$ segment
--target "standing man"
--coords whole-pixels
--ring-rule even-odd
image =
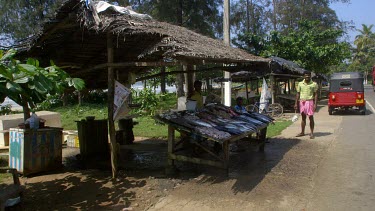
[[[309,117],[310,125],[310,139],[314,139],[314,119],[313,115],[316,109],[317,105],[317,95],[318,85],[314,82],[311,79],[311,72],[309,71],[305,71],[304,74],[304,80],[298,83],[297,92],[294,108],[295,109],[299,108],[298,107],[298,101],[299,103],[299,107],[302,118],[301,125],[301,133],[300,133],[295,137],[300,137],[305,135],[306,118],[307,116]]]

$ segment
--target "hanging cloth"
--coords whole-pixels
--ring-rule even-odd
[[[267,111],[268,103],[269,100],[271,95],[268,89],[268,86],[266,82],[265,78],[263,78],[263,81],[261,94],[259,104],[260,102],[259,109],[259,113],[262,113],[265,108]]]

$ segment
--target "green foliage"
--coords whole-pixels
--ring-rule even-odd
[[[222,34],[222,19],[220,15],[219,8],[222,4],[223,0],[191,0],[187,1],[179,0],[165,0],[161,1],[147,0],[119,0],[120,5],[126,5],[126,1],[135,8],[138,12],[150,14],[154,18],[158,20],[167,22],[185,27],[193,30],[199,33],[209,36],[213,37],[217,34]]]
[[[348,70],[353,71],[358,71],[366,73],[370,72],[372,67],[375,63],[375,35],[372,31],[373,25],[368,26],[364,24],[363,24],[361,30],[357,30],[360,34],[356,36],[354,43],[357,46],[354,50],[354,55],[348,68]]]
[[[147,88],[142,90],[137,93],[137,96],[133,97],[133,103],[139,104],[141,105],[140,108],[135,109],[135,111],[133,112],[140,114],[151,115],[155,114],[155,111],[158,104],[159,100],[157,96],[151,89]],[[135,91],[136,90],[132,90],[133,94]]]
[[[3,105],[5,106],[0,106],[0,115],[7,115],[12,113],[11,106],[12,105]]]
[[[84,82],[82,79],[74,78],[69,78],[68,74],[58,67],[54,65],[44,68],[40,67],[38,60],[29,58],[26,63],[22,63],[14,58],[16,53],[16,50],[10,50],[5,53],[1,52],[0,63],[0,96],[3,101],[5,97],[8,97],[23,107],[26,115],[28,112],[28,106],[34,108],[36,103],[40,103],[47,99],[48,96],[62,93],[67,87],[73,87],[79,90],[84,87]]]
[[[306,69],[319,73],[325,73],[329,72],[329,66],[340,64],[346,59],[350,57],[350,44],[345,42],[339,42],[338,39],[345,33],[341,30],[333,29],[320,30],[318,21],[302,21],[299,25],[298,29],[289,31],[288,35],[282,35],[281,33],[274,31],[267,36],[263,37],[263,39],[255,35],[249,34],[246,36],[241,37],[241,41],[252,48],[247,50],[258,52],[262,56],[278,56],[295,62]]]
[[[0,39],[0,45],[7,45],[14,44],[8,41],[11,40],[17,40],[27,38],[36,33],[40,29],[39,24],[45,20],[51,17],[64,0],[27,0],[29,1],[21,0],[0,0],[0,29],[1,33]],[[4,35],[5,37],[4,41],[1,39]]]

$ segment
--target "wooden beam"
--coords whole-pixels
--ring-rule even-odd
[[[116,68],[131,67],[150,67],[169,66],[174,66],[179,65],[182,63],[180,62],[125,62],[117,63],[107,62],[109,63],[101,64],[97,65],[89,69],[93,70],[98,69],[102,69],[108,67]]]
[[[168,125],[168,154],[173,154],[174,150],[175,134],[175,129],[170,125]],[[168,158],[168,163],[169,167],[174,167],[174,163],[173,159]]]
[[[137,80],[135,81],[141,81],[146,80],[157,77],[164,75],[169,75],[183,73],[187,73],[192,71],[174,71],[172,72],[159,73],[148,76],[143,77],[135,79]],[[216,66],[218,67],[213,67],[196,70],[192,70],[195,72],[213,71],[216,70],[234,69],[234,67],[228,67]]]
[[[111,153],[112,176],[114,178],[118,177],[117,176],[117,153],[118,151],[116,142],[115,137],[115,129],[113,116],[114,112],[114,83],[115,85],[114,78],[114,70],[112,67],[108,67],[108,113],[109,133],[110,137]],[[108,63],[112,63],[114,59],[114,52],[113,47],[112,34],[108,32],[107,37],[107,49]]]
[[[102,64],[101,64],[91,67],[84,69],[77,74],[84,74],[88,72],[90,72],[94,70],[103,69],[110,67],[114,68],[135,67],[152,67],[171,66],[175,66],[185,64],[190,64],[187,62],[125,62],[117,63],[110,62]],[[243,68],[245,66],[228,66],[224,67],[219,65],[223,65],[219,63],[217,67],[216,65],[215,67],[197,70],[195,72],[207,71],[212,70],[216,70],[220,69],[223,70],[234,71],[239,68]],[[175,74],[180,73],[187,73],[182,71],[178,72],[176,71]],[[157,75],[155,76],[159,76],[161,75]]]
[[[220,161],[215,161],[209,160],[193,157],[183,156],[185,155],[168,154],[168,159],[176,160],[181,161],[189,162],[198,164],[202,164],[212,166],[226,169],[227,167],[228,166],[224,163]]]

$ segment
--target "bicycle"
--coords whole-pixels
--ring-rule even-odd
[[[246,105],[246,110],[250,112],[255,112],[259,113],[259,112],[260,108],[259,108],[261,104],[266,104],[265,109],[263,109],[260,113],[270,115],[268,116],[275,117],[280,117],[283,113],[283,107],[282,105],[278,103],[274,103],[270,104],[268,102],[262,103],[256,102],[255,104],[251,104],[247,106]]]

